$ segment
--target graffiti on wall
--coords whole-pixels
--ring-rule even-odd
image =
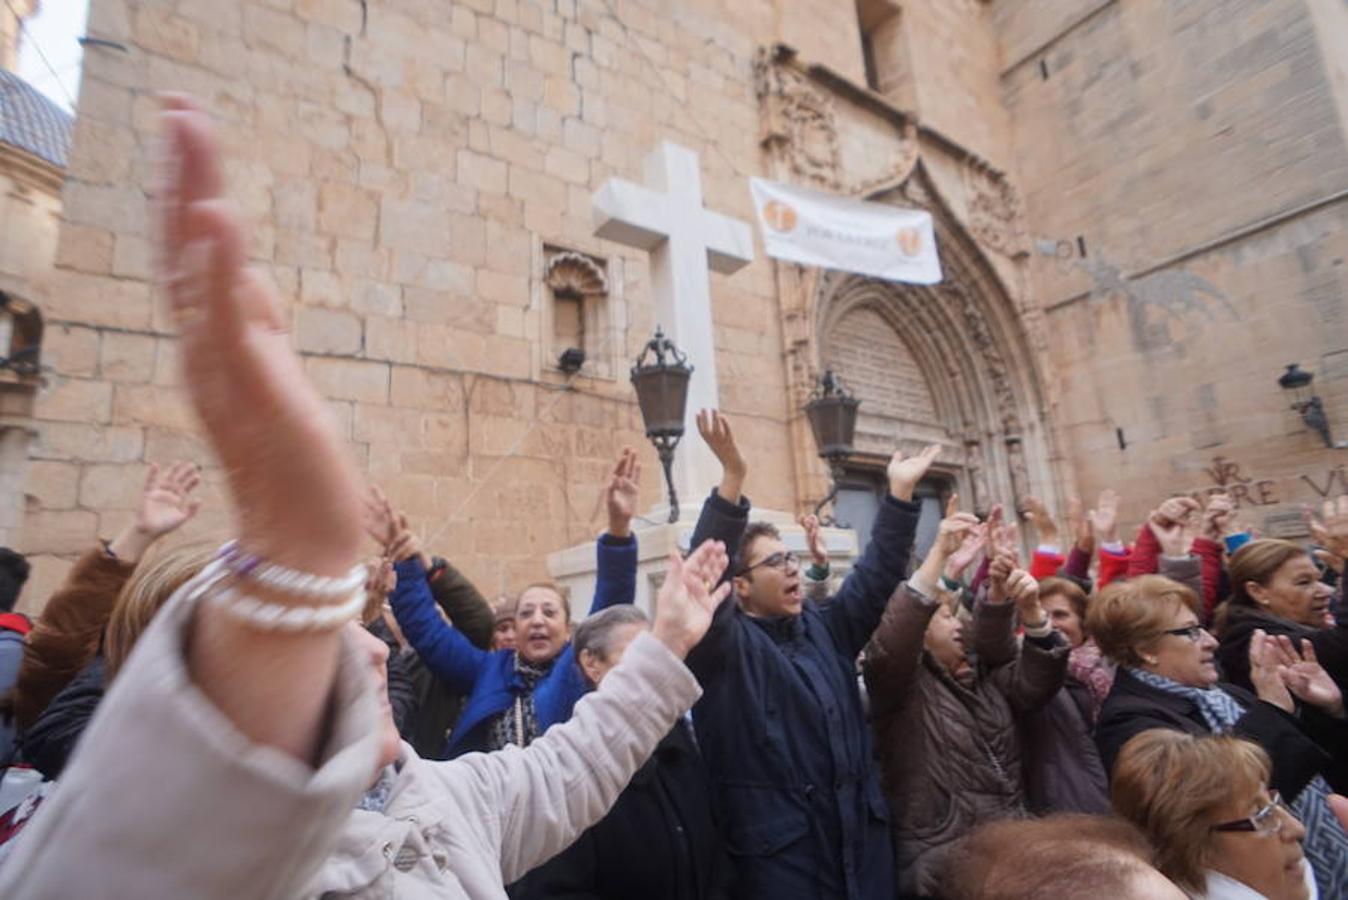
[[[1264,511],[1261,525],[1265,536],[1292,538],[1304,536],[1307,531],[1299,511],[1265,509],[1287,504],[1328,499],[1348,493],[1348,472],[1342,464],[1328,466],[1322,470],[1295,474],[1278,478],[1258,477],[1248,472],[1242,463],[1221,455],[1213,457],[1210,465],[1202,469],[1212,484],[1183,493],[1204,504],[1214,494],[1226,492],[1237,509]]]

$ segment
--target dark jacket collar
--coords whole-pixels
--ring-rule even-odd
[[[787,643],[803,634],[803,611],[801,614],[780,616],[762,617],[753,616],[747,613],[743,613],[778,644]]]
[[[1313,634],[1316,630],[1257,608],[1233,604],[1229,607],[1228,618],[1222,630],[1223,642],[1237,640],[1248,641],[1254,630],[1261,629],[1272,635],[1288,635],[1300,637],[1307,637]]]

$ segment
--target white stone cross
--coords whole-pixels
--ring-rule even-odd
[[[700,408],[718,408],[718,387],[708,268],[724,274],[731,274],[754,260],[752,232],[748,224],[703,208],[699,158],[694,151],[663,141],[644,161],[646,187],[619,179],[607,180],[592,197],[597,236],[649,252],[652,289],[656,307],[656,322],[694,366],[685,416],[685,433],[676,453],[673,475],[680,505],[699,507],[705,494],[719,481],[720,466],[697,433],[695,415]]]

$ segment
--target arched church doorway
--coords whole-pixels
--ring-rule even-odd
[[[1056,508],[1057,481],[1042,389],[1023,322],[974,242],[921,185],[921,166],[907,184],[874,199],[908,207],[925,206],[934,212],[944,275],[942,283],[930,286],[893,283],[841,272],[828,272],[819,279],[812,299],[817,371],[832,369],[861,400],[854,457],[845,465],[835,517],[856,529],[864,547],[871,520],[886,489],[885,466],[894,447],[911,453],[930,443],[939,443],[944,451],[917,495],[923,507],[916,553],[925,552],[935,534],[947,496],[958,490],[962,508],[985,514],[998,502],[1017,510],[1026,495],[1037,495]]]

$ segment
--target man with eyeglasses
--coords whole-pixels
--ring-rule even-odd
[[[688,663],[705,690],[693,713],[697,738],[712,778],[714,799],[726,828],[728,849],[737,866],[737,898],[869,899],[894,897],[894,869],[886,805],[873,764],[872,746],[855,679],[855,660],[875,629],[890,598],[905,576],[920,512],[912,493],[940,450],[934,445],[912,459],[895,452],[887,470],[890,490],[876,518],[869,545],[832,600],[819,605],[803,597],[801,565],[770,523],[748,523],[749,503],[741,491],[747,468],[724,416],[706,410],[698,416],[699,431],[723,465],[723,479],[705,503],[690,546],[712,539],[723,541],[731,554],[735,604],[722,604],[704,640],[689,654]]]

